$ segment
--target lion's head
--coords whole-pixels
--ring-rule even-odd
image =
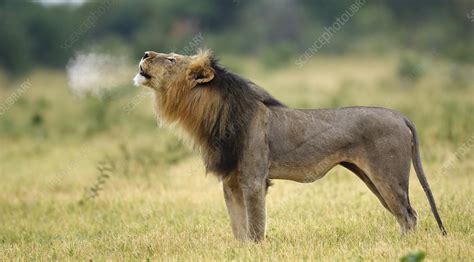
[[[139,73],[135,76],[134,81],[136,85],[143,85],[158,90],[171,87],[176,86],[178,80],[180,86],[184,84],[189,88],[191,88],[201,83],[205,83],[211,81],[214,77],[215,73],[211,66],[211,54],[209,50],[204,51],[200,50],[199,53],[193,56],[186,56],[173,53],[167,54],[150,51],[146,51],[139,64]]]
[[[213,121],[214,117],[209,114],[216,114],[222,107],[222,100],[219,95],[219,92],[210,86],[210,82],[215,78],[216,73],[213,64],[215,61],[208,50],[204,51],[200,50],[196,55],[188,56],[173,53],[167,54],[147,51],[139,63],[139,71],[134,80],[136,85],[143,85],[154,90],[155,98],[155,110],[161,120],[167,123],[177,123],[195,139],[198,144],[202,144],[203,136],[200,130],[204,129],[204,125],[208,126],[213,124],[203,124],[203,122]],[[207,89],[203,87],[207,85]]]

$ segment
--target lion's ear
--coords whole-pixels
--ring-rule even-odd
[[[201,52],[193,58],[193,60],[190,65],[188,71],[188,77],[191,83],[192,87],[194,87],[199,84],[206,83],[210,81],[214,78],[215,74],[214,70],[211,65],[210,52]]]
[[[206,67],[202,67],[190,69],[188,75],[193,87],[197,85],[202,83],[206,83],[210,81],[214,78],[214,70],[209,66],[204,66]]]

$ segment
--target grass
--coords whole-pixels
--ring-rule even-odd
[[[105,102],[90,98],[79,100],[71,96],[66,88],[66,79],[61,72],[38,71],[30,76],[33,87],[5,114],[0,116],[0,241],[0,260],[163,260],[289,260],[302,259],[325,260],[397,260],[409,253],[425,252],[427,260],[470,260],[474,255],[474,185],[471,175],[474,171],[473,150],[474,123],[472,116],[474,109],[474,80],[464,78],[462,87],[457,87],[451,73],[452,67],[448,62],[422,58],[424,73],[415,81],[406,81],[398,74],[399,60],[396,56],[376,57],[349,57],[317,57],[301,69],[290,67],[270,71],[251,61],[227,61],[241,66],[237,70],[261,85],[290,106],[307,108],[359,105],[383,106],[400,110],[414,120],[419,130],[425,169],[449,235],[443,238],[437,227],[422,189],[413,172],[411,176],[411,201],[419,216],[417,232],[401,238],[396,222],[358,178],[341,168],[334,169],[323,179],[309,185],[277,180],[268,195],[268,225],[267,240],[262,244],[242,243],[233,240],[219,182],[211,175],[206,176],[199,158],[177,139],[173,132],[156,126],[149,99],[145,99],[131,113],[124,113],[123,108],[139,91],[124,87],[120,94]],[[10,86],[18,87],[21,81],[0,80]],[[0,103],[12,91],[2,89]],[[473,70],[470,66],[456,65],[457,70]],[[104,162],[112,167],[104,177]]]

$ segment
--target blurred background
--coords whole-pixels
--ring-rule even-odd
[[[68,86],[72,95],[107,93],[105,100],[95,105],[83,105],[105,120],[84,128],[90,133],[116,126],[108,122],[116,119],[105,105],[109,102],[111,93],[122,99],[137,91],[130,88],[136,64],[145,50],[191,54],[201,47],[210,48],[231,69],[257,81],[274,74],[292,83],[277,88],[271,83],[259,82],[265,87],[280,92],[288,91],[290,97],[278,97],[283,101],[297,107],[339,106],[356,103],[358,98],[353,101],[340,98],[338,93],[333,94],[336,98],[327,100],[321,96],[309,97],[307,91],[331,88],[333,92],[343,86],[342,96],[349,96],[351,86],[364,84],[357,81],[364,77],[379,87],[395,86],[412,88],[433,75],[444,78],[440,81],[432,81],[448,96],[452,91],[472,86],[474,55],[474,3],[469,0],[424,0],[420,1],[398,0],[359,1],[344,0],[332,1],[280,0],[272,1],[214,0],[192,1],[183,0],[133,1],[108,0],[100,1],[72,0],[0,0],[0,91],[2,106],[0,122],[0,135],[20,136],[24,130],[29,135],[31,130],[26,127],[27,122],[43,135],[58,135],[71,136],[70,128],[79,133],[75,116],[60,118],[57,124],[47,115],[53,111],[65,113],[68,109],[58,110],[51,109],[61,103],[55,99],[64,98]],[[338,65],[345,66],[361,72],[346,72]],[[40,94],[59,87],[60,92],[51,92],[47,97]],[[35,76],[30,88],[20,87]],[[300,98],[292,89],[299,89]],[[286,74],[276,74],[280,69]],[[30,97],[34,93],[38,93],[38,97]],[[406,94],[413,90],[403,89]]]
[[[24,74],[33,68],[44,67],[61,69],[78,49],[103,48],[110,52],[126,52],[135,57],[140,57],[144,50],[180,51],[198,34],[205,38],[205,45],[221,55],[229,53],[252,56],[271,65],[288,62],[300,55],[329,27],[357,1],[347,0],[330,1],[324,0],[280,0],[246,1],[238,0],[220,1],[216,0],[190,1],[186,0],[134,1],[107,0],[101,1],[69,0],[1,0],[1,32],[2,38],[0,45],[1,66],[6,73]],[[379,54],[408,49],[417,52],[439,56],[458,62],[473,63],[474,57],[472,0],[423,0],[419,1],[401,0],[377,0],[373,1],[359,1],[361,7],[332,37],[329,43],[317,53],[343,55],[351,52]]]
[[[440,197],[441,213],[459,208],[448,220],[462,222],[448,224],[448,229],[459,230],[459,243],[469,242],[462,234],[468,232],[463,223],[474,208],[465,201],[472,198],[473,149],[474,145],[474,2],[470,0],[260,0],[161,0],[155,1],[129,0],[0,0],[0,204],[0,243],[8,243],[7,257],[32,254],[48,259],[55,251],[42,252],[33,242],[47,247],[52,240],[59,248],[59,258],[70,255],[80,257],[83,252],[100,255],[102,229],[107,227],[111,234],[122,234],[121,223],[128,221],[137,227],[136,235],[145,232],[152,216],[171,217],[159,227],[169,239],[172,230],[185,230],[176,225],[188,218],[180,213],[195,214],[188,219],[206,220],[210,212],[222,225],[222,234],[227,235],[227,220],[222,202],[217,213],[213,208],[214,201],[221,198],[221,191],[211,176],[205,177],[197,155],[170,130],[157,126],[148,89],[132,87],[132,79],[136,73],[138,61],[146,50],[190,55],[203,47],[212,49],[223,65],[262,86],[288,106],[299,108],[314,108],[356,106],[382,106],[401,111],[414,121],[420,134],[423,159],[436,196]],[[376,206],[381,218],[385,213],[361,182],[336,168],[335,181],[327,178],[325,199],[348,199],[333,205],[343,205],[357,198],[367,207]],[[292,192],[306,197],[312,191],[300,185],[286,184],[273,192],[276,203],[286,203],[282,198]],[[275,221],[273,235],[291,237],[293,229],[282,222]],[[304,209],[287,212],[274,203],[273,215],[304,216]],[[84,237],[90,246],[68,249],[61,245],[74,244],[78,236]],[[144,240],[136,245],[139,251],[149,252]],[[433,245],[434,252],[459,249]],[[175,249],[167,247],[168,252],[184,252],[177,241]],[[418,203],[426,203],[420,189],[418,193]],[[116,220],[108,215],[119,213],[121,218]],[[196,229],[200,236],[210,234]],[[461,253],[453,253],[452,259],[458,258]],[[295,254],[305,253],[296,247]],[[68,221],[58,227],[58,221]],[[68,241],[57,236],[69,236]]]

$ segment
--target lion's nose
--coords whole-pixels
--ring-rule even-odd
[[[143,55],[142,60],[145,60],[147,58],[151,59],[157,57],[158,55],[159,54],[153,51],[147,51],[145,52],[144,53],[144,57]]]

